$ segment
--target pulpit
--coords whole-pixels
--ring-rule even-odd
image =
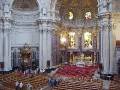
[[[32,67],[32,51],[30,46],[26,44],[21,48],[20,52],[21,60],[21,64],[22,68],[25,68],[23,69],[30,67],[28,68]]]

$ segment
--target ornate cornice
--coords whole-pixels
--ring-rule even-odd
[[[38,19],[37,22],[40,27],[51,28],[52,28],[52,27],[54,23],[55,22],[51,19]]]

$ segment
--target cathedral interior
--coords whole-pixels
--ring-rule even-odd
[[[120,29],[120,0],[0,0],[0,90],[116,90],[120,90],[120,54]],[[56,82],[59,78],[61,80],[57,86],[52,81]],[[22,73],[23,75],[19,76],[17,75]],[[79,82],[76,84],[72,82]],[[83,85],[85,82],[87,86]],[[68,82],[71,86],[67,85]],[[32,85],[32,89],[31,89],[30,85]],[[96,86],[96,88],[93,87]]]

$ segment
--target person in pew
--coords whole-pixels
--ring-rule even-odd
[[[29,84],[29,90],[32,90],[32,86],[33,85]]]
[[[32,90],[32,86],[29,82],[27,85],[27,90]]]
[[[51,77],[49,77],[48,80],[48,85],[51,86]]]
[[[51,87],[54,87],[54,83],[55,81],[52,77],[50,84],[51,82]]]
[[[23,83],[21,81],[19,85],[20,90],[23,90]]]
[[[58,86],[61,81],[61,78],[57,78],[56,80]]]
[[[54,87],[54,83],[55,81],[51,76],[48,81],[48,85],[51,87]]]
[[[40,70],[38,67],[36,68],[37,74],[39,74]]]
[[[54,79],[54,86],[57,86],[57,81],[58,80]]]
[[[16,81],[15,86],[15,90],[19,90],[19,83],[20,82]]]

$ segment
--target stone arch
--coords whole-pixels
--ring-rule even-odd
[[[55,12],[55,13],[54,13],[56,17],[56,12],[57,12],[57,16],[59,11],[58,11],[59,10],[55,8],[58,6],[56,6],[60,0],[51,0],[50,7],[51,5],[51,10]],[[100,5],[99,7],[99,3],[105,1],[103,0],[96,0],[97,4],[96,5],[97,9],[97,13],[95,14],[99,14],[100,10],[99,12]],[[83,1],[84,1],[85,0],[83,0]]]
[[[10,10],[12,10],[12,7],[15,0],[10,0],[10,5],[9,3],[10,7]],[[40,0],[36,0],[37,6],[38,4],[38,9],[40,9]]]
[[[12,38],[11,36],[11,45],[13,48],[12,50],[11,48],[11,52],[14,52],[14,46],[18,46],[18,48],[15,49],[20,50],[19,49],[19,47],[23,46],[24,46],[25,43],[30,44],[30,46],[32,47],[32,51],[33,53],[35,49],[35,52],[38,52],[39,44],[38,46],[39,40],[39,30],[38,32],[39,28],[37,22],[37,21],[39,18],[39,7],[38,0],[35,0],[34,4],[31,5],[33,6],[30,6],[32,1],[33,0],[24,0],[25,2],[26,3],[22,2],[21,3],[20,0],[19,1],[19,2],[15,2],[18,0],[12,0],[11,3],[11,4],[10,8],[12,12],[11,14],[11,18],[13,21],[13,23],[11,23],[12,27],[11,30],[12,28],[10,35],[11,33]],[[13,66],[11,67],[14,67],[16,65],[18,64],[13,64],[17,62],[17,58],[15,61],[15,59],[11,59],[11,62]],[[27,6],[27,10],[26,7],[24,9],[25,4],[29,5]],[[40,59],[36,59],[36,62],[40,62],[38,60]],[[17,42],[13,45],[12,43],[15,42],[15,41]],[[17,52],[19,51],[15,52],[15,53],[19,53]],[[33,47],[36,46],[36,48]],[[11,56],[13,55],[12,53]],[[24,36],[24,40],[23,38]],[[17,6],[18,5],[20,6]]]
[[[55,8],[57,4],[58,0],[51,0],[51,9],[54,10],[55,10]],[[99,4],[99,3],[103,1],[104,0],[96,0],[98,4],[97,7]]]

